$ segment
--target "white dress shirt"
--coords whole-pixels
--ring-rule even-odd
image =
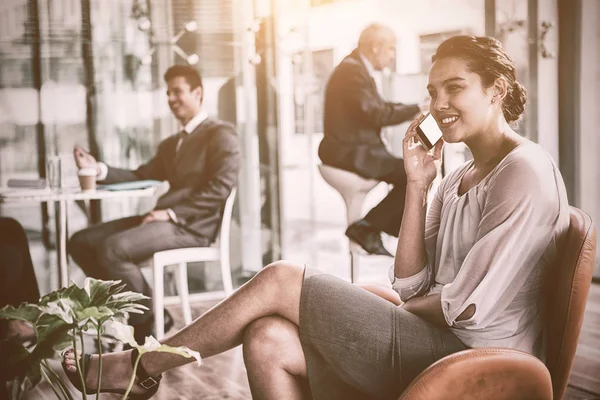
[[[202,110],[197,114],[183,127],[183,131],[187,133],[188,135],[192,133],[199,125],[207,119],[208,115],[206,111]],[[178,151],[180,147],[183,140],[181,137],[176,146],[176,151]]]
[[[359,55],[367,70],[369,75],[371,76],[374,81],[378,92],[381,96],[382,92],[382,88],[380,87],[381,83],[380,81],[380,77],[375,69],[369,60],[360,52],[359,51]]]

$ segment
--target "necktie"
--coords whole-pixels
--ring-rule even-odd
[[[178,133],[177,132],[177,136],[176,153],[178,152],[183,142],[185,137],[187,136],[187,132],[184,130],[183,130]]]

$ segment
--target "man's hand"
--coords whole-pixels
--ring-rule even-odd
[[[95,158],[90,154],[75,144],[73,151],[73,155],[78,169],[85,168],[95,168],[99,173],[97,162]]]
[[[159,221],[169,221],[170,217],[167,211],[168,210],[155,210],[145,215],[142,221],[142,225],[147,223]]]

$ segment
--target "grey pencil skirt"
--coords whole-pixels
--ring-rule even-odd
[[[440,358],[468,348],[450,330],[438,327],[358,287],[338,278],[307,267],[301,292],[299,334],[306,361],[308,378],[313,400],[396,399],[407,385],[423,370]]]

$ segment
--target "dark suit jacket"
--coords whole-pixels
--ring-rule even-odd
[[[375,83],[361,59],[358,50],[353,50],[334,70],[327,84],[325,95],[324,124],[324,137],[319,148],[319,156],[324,164],[351,171],[368,178],[378,178],[392,172],[398,165],[398,159],[389,153],[381,139],[381,127],[398,124],[412,119],[419,111],[419,106],[387,102],[380,96]]]
[[[156,209],[164,209],[171,208],[175,213],[180,224],[189,231],[213,241],[218,230],[224,204],[233,187],[237,185],[240,162],[240,144],[236,131],[231,124],[208,117],[190,135],[185,135],[182,144],[176,153],[176,148],[179,138],[176,134],[168,137],[159,144],[157,154],[147,163],[141,166],[135,171],[109,167],[107,176],[103,183],[112,183],[145,179],[166,180],[170,183],[170,190],[158,199]]]

